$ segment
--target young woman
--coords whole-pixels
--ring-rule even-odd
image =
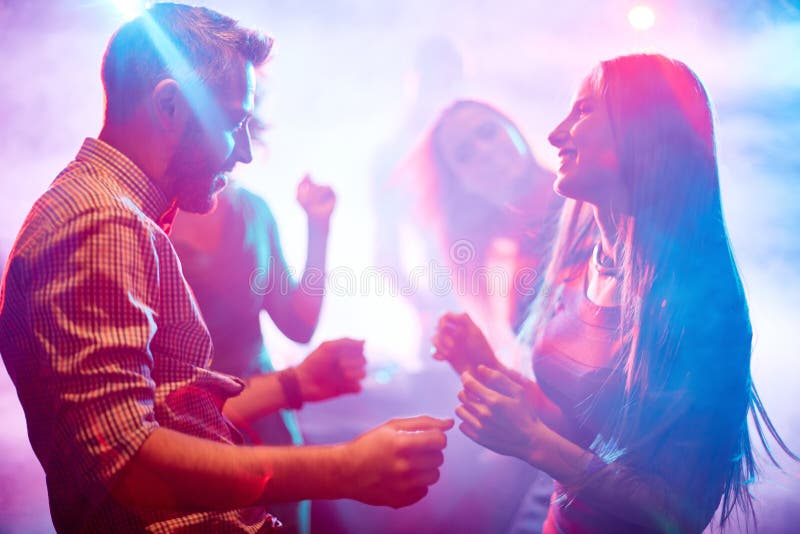
[[[513,349],[517,344],[511,326],[517,323],[530,300],[535,273],[542,268],[538,243],[546,232],[530,232],[546,226],[553,230],[562,199],[552,192],[553,175],[538,164],[522,134],[511,118],[490,104],[475,100],[456,100],[442,111],[381,192],[378,236],[378,264],[393,266],[400,273],[413,273],[420,265],[431,269],[422,288],[408,297],[420,315],[421,323],[432,329],[423,338],[429,339],[436,318],[445,309],[456,307],[467,310],[508,361],[513,360]],[[513,285],[521,288],[518,292],[508,291]]]
[[[723,527],[736,507],[753,512],[747,485],[756,472],[745,415],[751,411],[763,443],[759,415],[784,451],[791,454],[772,428],[753,388],[750,375],[751,329],[746,300],[723,220],[711,112],[705,89],[685,64],[659,55],[630,55],[603,62],[583,81],[568,115],[548,137],[562,160],[553,188],[566,199],[542,287],[533,303],[526,326],[532,345],[535,382],[501,366],[469,317],[444,315],[434,338],[437,359],[446,360],[463,376],[457,411],[465,435],[496,452],[516,456],[551,475],[557,482],[544,532],[701,532],[709,523],[721,500],[720,523]]]

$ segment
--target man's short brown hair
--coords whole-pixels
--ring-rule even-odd
[[[272,44],[272,39],[258,32],[241,27],[235,20],[210,9],[171,3],[160,3],[152,6],[138,17],[122,26],[111,39],[103,60],[102,75],[106,98],[106,121],[124,120],[149,92],[163,79],[172,78],[181,82],[200,81],[212,90],[220,87],[232,69],[242,58],[257,67],[267,60]]]

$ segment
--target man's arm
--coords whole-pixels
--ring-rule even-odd
[[[41,225],[15,261],[16,276],[9,287],[15,304],[8,312],[21,319],[20,329],[25,330],[18,356],[26,360],[18,387],[21,392],[40,390],[34,395],[22,394],[27,417],[46,422],[34,428],[40,448],[46,441],[51,470],[68,470],[78,492],[88,507],[96,506],[105,498],[121,469],[158,426],[154,416],[155,382],[151,374],[154,364],[150,344],[155,335],[160,267],[151,234],[138,218],[128,210],[112,207],[99,207],[81,213],[52,227]]]
[[[453,421],[421,416],[414,418],[390,421],[343,445],[291,447],[243,447],[213,442],[161,427],[153,431],[121,473],[111,493],[117,500],[128,505],[186,510],[224,510],[245,507],[260,503],[318,499],[352,498],[369,504],[399,507],[418,501],[427,493],[427,487],[438,480],[438,468],[443,462],[442,449],[447,445],[444,431],[452,427]]]
[[[32,331],[38,343],[36,387],[45,380],[52,410],[57,413],[50,436],[56,463],[68,464],[75,477],[76,491],[86,496],[86,506],[94,506],[111,495],[122,503],[171,509],[216,510],[252,505],[263,500],[349,497],[372,503],[399,506],[417,501],[437,478],[446,440],[444,433],[453,423],[425,417],[387,423],[346,445],[304,448],[240,447],[189,435],[159,425],[155,413],[154,357],[149,349],[157,331],[157,305],[161,275],[157,253],[150,233],[134,215],[115,207],[86,213],[54,230],[37,252],[28,255],[25,271],[14,291],[26,297]]]
[[[271,216],[272,223],[268,233],[276,268],[272,276],[276,276],[279,283],[270,285],[273,289],[264,296],[264,308],[281,331],[293,341],[305,343],[311,339],[318,322],[324,295],[327,249],[330,217],[335,206],[335,195],[330,187],[318,185],[311,181],[310,176],[305,176],[298,186],[297,198],[307,215],[308,221],[308,234],[306,264],[299,283],[293,281],[283,254],[277,229]]]

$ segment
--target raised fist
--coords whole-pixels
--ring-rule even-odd
[[[358,393],[361,389],[360,381],[366,376],[366,360],[364,354],[364,341],[344,338],[322,343],[312,352],[295,368],[300,386],[301,393],[304,401],[320,401],[348,393]]]
[[[296,196],[298,202],[306,213],[311,223],[327,225],[336,204],[336,195],[331,187],[317,184],[311,178],[307,173],[298,184]]]

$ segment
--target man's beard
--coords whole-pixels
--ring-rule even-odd
[[[196,175],[194,176],[184,174],[178,176],[175,184],[176,188],[178,207],[182,210],[192,213],[201,214],[205,214],[211,212],[216,207],[217,201],[217,195],[225,186],[226,182],[219,183],[219,180],[226,180],[221,174],[214,177],[206,188],[199,187],[201,184]]]
[[[180,209],[191,213],[204,214],[213,210],[217,203],[216,194],[225,187],[227,179],[218,169],[208,169],[207,155],[200,152],[196,147],[203,146],[198,137],[187,131],[169,163],[166,173],[173,178],[172,184],[173,193]]]

